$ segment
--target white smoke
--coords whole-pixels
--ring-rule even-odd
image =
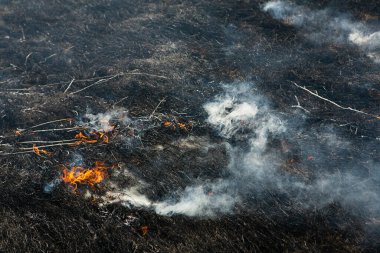
[[[307,140],[299,139],[300,152],[305,154],[305,160],[302,166],[306,166],[306,154],[313,152],[317,157],[315,162],[323,166],[327,166],[326,170],[306,172],[312,174],[315,179],[311,180],[307,177],[297,177],[294,171],[284,173],[281,166],[286,161],[279,147],[269,148],[272,141],[278,139],[293,139],[305,129],[287,129],[287,125],[292,125],[277,114],[261,96],[255,95],[254,85],[250,83],[236,83],[224,86],[224,94],[205,104],[204,108],[208,114],[207,122],[226,140],[226,148],[230,161],[228,166],[229,176],[212,182],[199,182],[194,186],[187,187],[177,199],[171,198],[162,202],[152,204],[157,213],[165,215],[182,214],[193,216],[212,216],[219,213],[228,213],[233,212],[235,206],[242,204],[245,198],[259,196],[261,192],[272,191],[287,195],[292,200],[305,207],[322,207],[333,202],[338,201],[345,205],[365,207],[367,211],[378,211],[380,206],[376,203],[380,200],[377,190],[376,181],[379,176],[374,174],[371,180],[361,173],[355,172],[355,165],[349,162],[336,163],[328,160],[331,152],[338,154],[348,152],[353,148],[349,141],[335,134],[334,129],[326,128],[316,132],[312,129],[307,130],[313,138]],[[374,169],[376,165],[368,162],[370,167]],[[330,165],[334,170],[328,169]]]
[[[273,167],[273,158],[270,154],[266,154],[266,150],[269,138],[279,135],[285,131],[285,127],[281,119],[270,112],[266,102],[258,96],[253,95],[254,87],[252,83],[237,83],[224,86],[225,93],[221,96],[216,97],[213,101],[204,105],[204,109],[208,113],[208,117],[207,121],[220,135],[226,139],[226,148],[229,153],[231,158],[231,162],[229,166],[230,176],[226,178],[216,180],[215,182],[206,182],[194,186],[188,187],[180,194],[180,198],[176,200],[171,198],[165,201],[159,203],[155,203],[154,207],[157,213],[165,215],[178,214],[184,214],[190,216],[212,216],[218,213],[229,213],[233,211],[234,206],[241,201],[241,194],[244,194],[251,189],[251,185],[245,182],[248,179],[252,179],[256,177],[260,177],[274,169]],[[242,151],[240,147],[234,147],[227,142],[231,139],[238,139],[242,140],[246,139],[250,148],[248,151]],[[239,156],[243,158],[243,164],[237,161]]]
[[[238,101],[236,95],[249,91],[248,90],[248,86],[241,86],[237,88],[230,88],[235,89],[230,93],[226,94],[226,96],[217,98],[216,101],[208,103],[204,107],[209,116],[207,121],[215,128],[218,130],[220,135],[226,138],[230,138],[231,137],[244,128],[244,126],[248,127],[255,122],[253,122],[258,112],[257,106],[254,102],[250,101]]]
[[[363,22],[355,21],[342,15],[338,16],[329,9],[314,11],[305,6],[301,6],[287,1],[269,1],[263,7],[264,11],[269,13],[276,19],[280,20],[285,23],[291,25],[301,28],[305,32],[307,37],[317,43],[325,42],[334,43],[350,43],[357,46],[376,62],[379,62],[380,58],[380,31],[374,31]]]
[[[367,56],[377,63],[380,63],[380,31],[369,34],[366,34],[362,32],[357,30],[358,31],[352,31],[349,35],[349,40],[363,49],[367,52]]]
[[[283,1],[270,1],[264,5],[263,10],[267,12],[270,12],[272,16],[276,19],[284,20],[285,21],[290,24],[298,26],[301,26],[305,20],[306,16],[303,14],[305,14],[305,10],[300,6],[295,5],[291,3]]]
[[[152,203],[146,196],[140,193],[141,187],[140,185],[127,188],[120,189],[119,187],[111,182],[109,186],[111,190],[107,191],[106,195],[102,196],[102,200],[107,204],[117,203],[120,202],[128,206],[147,207],[151,207]]]
[[[277,112],[271,108],[268,102],[262,96],[256,95],[254,83],[243,82],[224,85],[224,92],[205,105],[204,108],[208,115],[207,121],[211,127],[225,140],[224,144],[229,160],[226,176],[211,181],[199,179],[194,184],[172,193],[161,201],[152,201],[143,194],[145,188],[150,185],[135,179],[136,183],[124,189],[114,185],[104,198],[105,203],[119,202],[129,206],[139,206],[152,209],[162,215],[171,215],[180,214],[190,216],[211,217],[221,213],[233,213],[236,207],[247,204],[247,199],[264,197],[267,191],[284,194],[300,206],[309,207],[322,207],[333,202],[338,201],[345,205],[362,206],[371,211],[380,211],[378,203],[380,199],[377,192],[380,175],[375,168],[379,165],[367,160],[368,167],[372,174],[370,178],[361,172],[355,172],[355,165],[352,161],[331,161],[331,153],[335,153],[337,157],[352,150],[351,143],[344,138],[337,135],[334,129],[330,127],[316,129],[305,129],[298,123],[298,128],[292,127],[293,122],[287,121]],[[307,170],[299,173],[294,168],[289,171],[283,170],[283,165],[287,162],[285,154],[280,145],[272,145],[289,139],[298,146],[299,154],[304,156],[300,161],[300,166]],[[203,150],[210,139],[189,137],[175,142],[183,148]],[[315,170],[308,166],[313,163],[325,169]],[[308,154],[313,154],[312,161],[308,161]],[[127,177],[135,178],[126,169]],[[313,180],[303,175],[312,175]]]
[[[233,212],[235,205],[241,202],[241,196],[245,194],[252,189],[250,184],[245,181],[262,177],[267,173],[272,174],[274,170],[273,163],[275,159],[269,151],[267,155],[267,146],[269,139],[282,134],[285,130],[285,126],[280,118],[270,111],[266,101],[258,96],[254,96],[254,85],[250,83],[236,83],[224,86],[224,94],[203,106],[208,115],[207,121],[225,140],[225,147],[231,158],[231,162],[228,167],[230,175],[225,178],[221,178],[210,181],[204,181],[200,179],[193,185],[188,186],[183,190],[169,196],[162,201],[151,202],[145,195],[139,193],[144,191],[143,183],[124,189],[116,187],[110,187],[111,189],[104,198],[105,203],[121,202],[125,205],[141,206],[154,209],[158,214],[165,215],[183,214],[189,216],[213,216],[219,213],[229,213]],[[197,148],[201,151],[213,146],[203,138],[189,138],[178,141],[178,145],[192,149]],[[244,151],[228,143],[232,139],[248,142],[249,149]],[[242,156],[242,160],[237,158]]]
[[[209,116],[207,120],[215,130],[219,131],[219,134],[227,139],[234,139],[245,140],[250,148],[243,153],[240,147],[235,147],[228,144],[228,149],[232,161],[230,165],[230,172],[238,178],[248,176],[259,176],[263,173],[266,173],[273,169],[273,166],[268,166],[268,162],[274,164],[270,153],[266,153],[267,149],[267,145],[270,138],[280,135],[286,131],[285,123],[267,106],[267,102],[261,97],[254,95],[255,91],[253,90],[254,86],[252,83],[234,83],[236,84],[224,86],[225,91],[224,95],[216,98],[215,101],[208,103],[204,107]],[[239,166],[233,160],[239,157]]]
[[[155,203],[154,208],[158,214],[164,215],[181,214],[189,216],[212,216],[216,213],[227,213],[231,212],[234,205],[238,200],[238,196],[232,196],[229,187],[230,182],[226,180],[220,180],[214,183],[188,187],[182,192],[179,200],[171,200]]]
[[[96,114],[86,113],[83,117],[82,124],[87,126],[92,129],[98,131],[103,131],[108,132],[113,130],[114,129],[114,125],[113,123],[120,123],[124,125],[130,124],[131,120],[127,115],[127,111],[120,109],[118,110],[112,110],[104,113],[100,113]],[[112,123],[113,120],[114,122]]]

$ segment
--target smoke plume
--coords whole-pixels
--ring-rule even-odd
[[[339,134],[337,130],[329,126],[321,127],[317,129],[309,128],[302,122],[306,116],[299,117],[299,112],[295,113],[290,120],[285,119],[283,115],[272,108],[269,102],[265,97],[258,95],[254,84],[249,82],[235,83],[223,85],[224,92],[207,103],[203,107],[208,116],[206,121],[213,130],[223,139],[229,162],[225,172],[218,179],[210,180],[195,179],[193,184],[170,194],[160,201],[152,201],[142,193],[149,183],[142,182],[125,170],[129,177],[134,178],[135,184],[125,188],[120,188],[115,184],[104,199],[106,203],[120,202],[126,205],[139,206],[154,209],[158,214],[165,215],[183,214],[189,216],[210,217],[220,214],[233,213],[240,205],[251,205],[249,199],[254,198],[258,200],[265,197],[269,192],[284,195],[292,202],[304,208],[319,208],[334,202],[351,207],[359,206],[369,212],[374,213],[380,210],[379,205],[378,184],[380,176],[375,169],[378,164],[367,157],[356,157],[352,160],[340,160],[335,157],[347,157],[353,148],[350,142]],[[205,139],[193,139],[191,148],[202,148],[213,143],[205,144]],[[363,161],[366,161],[370,175],[358,169]],[[294,154],[290,154],[286,145],[290,145]],[[202,142],[198,145],[193,143],[198,141]]]
[[[84,115],[81,123],[96,131],[101,131],[108,132],[113,130],[114,126],[112,123],[119,123],[125,125],[126,125],[131,122],[131,120],[127,115],[127,111],[119,109],[120,110],[112,110],[104,113],[92,114],[88,112]]]
[[[351,44],[356,46],[367,54],[374,62],[379,63],[380,61],[380,32],[372,29],[363,22],[355,21],[351,18],[339,13],[338,14],[330,9],[319,10],[315,11],[305,6],[301,6],[287,1],[270,1],[263,6],[263,10],[271,14],[276,19],[299,28],[305,33],[307,38],[308,38],[316,43],[328,43]]]

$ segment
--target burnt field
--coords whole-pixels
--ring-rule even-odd
[[[349,0],[343,5],[337,1],[216,1],[40,0],[18,1],[0,0],[0,252],[380,252],[380,20],[380,5],[374,1]]]

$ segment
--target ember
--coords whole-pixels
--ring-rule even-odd
[[[74,193],[77,189],[79,184],[85,185],[89,185],[91,188],[95,188],[95,186],[103,181],[107,176],[107,171],[113,167],[107,167],[104,162],[96,161],[94,167],[88,169],[83,167],[77,166],[72,167],[70,171],[66,168],[63,170],[63,174],[62,179],[65,183],[70,184],[73,188]]]
[[[163,127],[172,129],[173,130],[179,129],[188,131],[189,130],[193,127],[193,124],[184,120],[180,119],[176,117],[174,117],[167,120],[162,123]]]
[[[82,143],[88,143],[92,144],[100,142],[103,143],[109,143],[109,138],[106,134],[114,130],[114,126],[111,131],[105,132],[107,131],[93,131],[89,132],[89,135],[84,134],[82,131],[75,135],[75,139],[78,139],[75,143],[74,145],[79,145]]]
[[[144,235],[148,234],[149,230],[149,227],[147,226],[142,226],[141,228],[141,232],[142,236],[146,236]]]
[[[51,156],[52,154],[52,153],[45,150],[43,149],[39,149],[34,143],[33,148],[34,153],[40,156],[42,154],[46,154],[44,155]]]
[[[45,0],[13,1],[0,0],[0,159],[1,221],[0,252],[11,252],[299,252],[378,252],[380,243],[380,187],[379,183],[380,99],[380,4],[374,0],[322,1],[278,0],[248,1],[138,1],[84,0],[51,1]],[[113,161],[118,164],[117,171],[112,165]]]

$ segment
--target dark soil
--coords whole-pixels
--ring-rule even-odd
[[[304,108],[310,111],[305,124],[307,129],[338,128],[340,134],[352,142],[353,150],[343,154],[322,154],[332,161],[330,166],[299,164],[305,170],[335,170],[341,162],[355,156],[356,170],[367,171],[365,160],[379,162],[378,141],[380,134],[380,121],[372,117],[340,109],[307,93],[293,85],[292,81],[338,103],[375,115],[380,113],[380,82],[379,67],[355,47],[340,45],[315,45],[306,40],[294,27],[285,25],[261,11],[262,1],[213,1],[43,0],[0,1],[0,126],[1,144],[9,143],[13,147],[2,152],[14,152],[18,142],[38,139],[59,140],[73,137],[73,132],[56,132],[15,136],[16,128],[23,129],[48,121],[65,118],[79,119],[89,110],[94,114],[122,108],[127,109],[131,118],[149,117],[163,98],[156,114],[180,118],[185,122],[193,122],[193,127],[187,130],[164,128],[158,118],[140,133],[140,138],[127,146],[117,137],[108,145],[86,145],[74,148],[55,147],[53,157],[41,157],[32,153],[0,157],[0,251],[5,252],[378,252],[380,243],[379,221],[369,222],[370,215],[334,202],[321,208],[302,208],[285,197],[267,191],[265,200],[255,199],[245,206],[237,206],[233,214],[222,214],[212,218],[198,218],[176,215],[169,217],[158,215],[152,210],[115,204],[102,206],[95,200],[87,199],[80,192],[75,194],[65,184],[59,184],[50,192],[44,191],[45,185],[61,175],[61,165],[70,163],[73,152],[81,152],[88,165],[97,160],[103,160],[110,164],[124,164],[135,175],[149,184],[145,193],[151,200],[159,200],[171,193],[184,188],[200,178],[206,180],[220,177],[227,173],[228,158],[221,139],[205,122],[206,115],[201,106],[222,91],[220,83],[251,81],[256,83],[258,92],[269,99],[272,107],[290,119],[297,119],[294,109],[296,95]],[[376,16],[380,10],[377,1],[348,1],[344,4],[327,1],[296,1],[317,8],[335,8],[362,20],[369,15]],[[216,144],[205,153],[190,149],[180,149],[172,143],[190,135]],[[109,76],[113,79],[92,86],[80,92],[71,94]],[[289,155],[289,160],[299,156],[295,147]],[[294,173],[293,169],[284,163],[285,173]],[[148,226],[149,232],[143,236],[142,226]],[[116,130],[126,135],[127,130],[119,126]],[[70,125],[63,123],[52,125],[58,128]],[[136,218],[126,226],[129,217]],[[165,150],[156,149],[160,144]]]

